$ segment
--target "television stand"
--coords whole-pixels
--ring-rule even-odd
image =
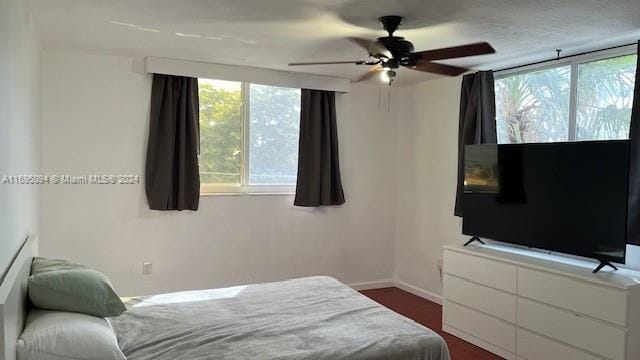
[[[606,266],[608,266],[614,269],[614,270],[618,270],[619,269],[615,266],[609,261],[600,260],[600,264],[591,272],[594,273],[594,274],[598,272]]]
[[[599,359],[640,360],[640,312],[640,271],[620,268],[620,272],[606,269],[595,275],[591,273],[599,261],[562,257],[486,241],[487,245],[462,247],[462,243],[444,246],[445,281],[443,287],[443,310],[442,329],[447,333],[473,343],[505,359],[513,359],[535,358],[539,360]],[[614,259],[602,254],[597,260],[610,260],[617,266]],[[520,342],[513,340],[517,330]],[[510,304],[497,306],[487,306],[487,304]],[[472,236],[461,237],[465,241]],[[492,344],[499,341],[500,347]]]
[[[480,242],[482,244],[486,244],[478,237],[474,236],[468,240],[463,246],[465,246],[465,247],[470,244],[476,241]]]

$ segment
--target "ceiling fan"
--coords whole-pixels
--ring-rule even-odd
[[[404,18],[400,16],[383,16],[378,19],[388,36],[380,37],[375,41],[359,38],[348,38],[352,41],[366,50],[370,56],[370,60],[319,62],[305,62],[289,63],[289,66],[323,65],[342,64],[368,65],[372,66],[358,81],[366,80],[381,72],[383,79],[390,84],[397,74],[394,70],[402,66],[413,70],[449,76],[457,76],[469,70],[466,68],[438,63],[432,61],[488,54],[495,53],[495,49],[487,42],[482,42],[446,48],[415,52],[413,44],[402,37],[393,36],[394,33],[403,22]]]

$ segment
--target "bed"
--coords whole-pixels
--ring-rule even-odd
[[[266,359],[287,360],[291,359],[450,360],[446,343],[438,334],[380,305],[330,277],[310,277],[279,282],[208,290],[192,291],[134,298],[127,300],[128,312],[110,320],[120,347],[129,360]],[[0,360],[16,360],[16,344],[23,329],[29,308],[26,289],[32,260],[37,253],[37,239],[31,235],[24,243],[0,283]]]
[[[37,237],[31,234],[23,243],[5,273],[0,275],[0,360],[16,360],[16,347],[17,341],[23,329],[28,310],[27,289],[27,280],[30,274],[31,262],[37,251]]]
[[[128,311],[111,321],[121,347],[128,360],[263,359],[287,360],[292,359],[449,360],[447,345],[441,337],[431,330],[384,307],[330,277],[310,277],[286,281],[210,290],[184,292],[128,299],[127,303]]]

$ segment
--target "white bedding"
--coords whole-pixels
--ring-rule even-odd
[[[449,360],[449,353],[445,342],[438,334],[374,302],[334,279],[327,277],[311,277],[280,282],[134,298],[128,302],[129,311],[111,320],[121,348],[129,360],[259,359],[320,359]]]

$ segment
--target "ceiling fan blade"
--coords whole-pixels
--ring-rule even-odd
[[[322,62],[301,62],[289,63],[288,66],[298,66],[317,65],[323,65],[344,64],[352,64],[361,65],[367,63],[364,61],[361,60],[357,61],[342,61]]]
[[[487,42],[481,42],[459,46],[416,52],[412,54],[414,58],[426,61],[447,59],[464,57],[480,55],[491,54],[496,52],[494,48]]]
[[[379,42],[361,38],[352,37],[347,38],[367,51],[369,55],[374,56],[382,56],[390,59],[393,57],[391,53],[383,44]]]
[[[359,82],[367,80],[378,74],[383,71],[383,67],[379,64],[372,67],[355,82]]]
[[[457,76],[464,73],[470,69],[455,66],[436,63],[429,62],[425,62],[409,68],[414,70],[442,75],[451,76]]]

